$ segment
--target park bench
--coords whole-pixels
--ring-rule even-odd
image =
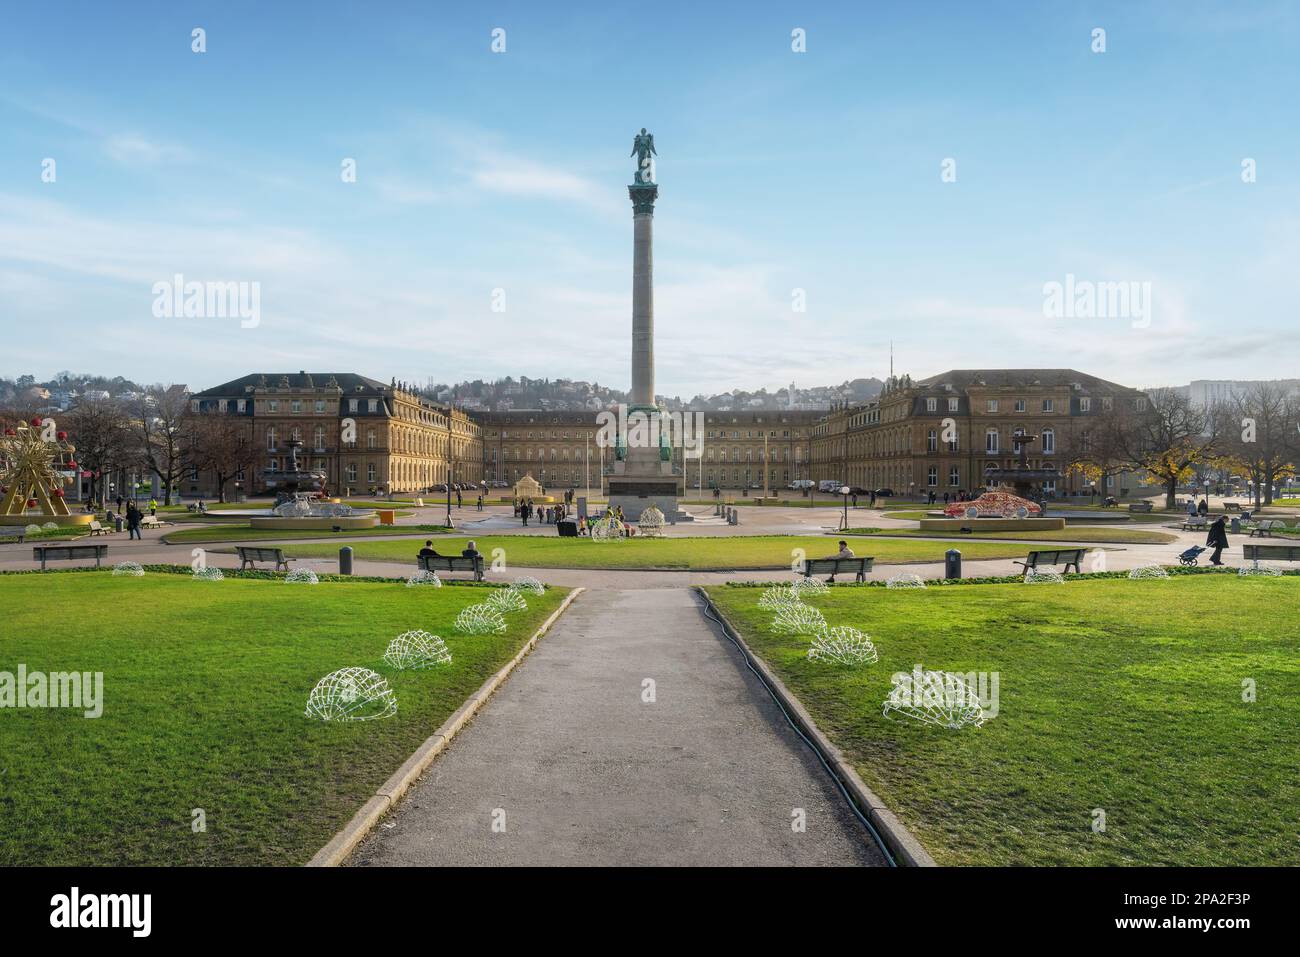
[[[21,544],[25,541],[25,530],[19,528],[14,534],[0,537],[0,544],[10,544],[14,543]]]
[[[92,538],[99,535],[107,535],[110,530],[102,525],[98,520],[92,520],[89,525],[90,534]]]
[[[1280,532],[1285,531],[1287,527],[1285,522],[1281,520],[1270,520],[1266,519],[1256,522],[1250,529],[1250,537],[1272,537],[1275,532]]]
[[[831,582],[837,573],[855,573],[855,580],[859,582],[865,581],[865,574],[873,569],[874,557],[868,557],[856,558],[839,558],[805,559],[803,566],[804,577],[808,578],[815,574],[827,573]]]
[[[440,570],[448,572],[457,571],[472,571],[475,581],[482,581],[484,577],[484,567],[482,555],[476,557],[456,556],[417,556],[417,564],[421,571],[435,572]]]
[[[96,567],[101,567],[101,560],[106,554],[109,546],[103,542],[92,544],[77,544],[39,545],[33,546],[33,558],[41,562],[41,570],[45,572],[47,561],[66,560],[76,560],[93,557],[96,563]]]
[[[1292,562],[1300,560],[1300,545],[1264,544],[1253,544],[1248,542],[1243,544],[1243,555],[1246,560],[1257,562],[1261,560],[1273,559]]]
[[[1224,509],[1229,512],[1242,512],[1242,507],[1241,503],[1233,502],[1224,502]]]
[[[1206,530],[1208,523],[1208,518],[1205,516],[1199,516],[1193,517],[1189,516],[1182,524],[1182,530]]]
[[[282,566],[288,572],[288,560],[280,547],[240,546],[236,545],[236,549],[241,562],[241,570],[247,568],[250,564],[256,567],[255,563],[261,561],[274,562],[277,570]]]
[[[1129,503],[1128,510],[1132,512],[1152,513],[1153,509],[1153,503],[1149,501],[1136,501]]]
[[[1027,573],[1041,565],[1064,565],[1064,570],[1068,574],[1071,564],[1079,573],[1081,560],[1086,548],[1065,548],[1063,549],[1047,549],[1033,550],[1029,552],[1025,561],[1014,563],[1022,566]]]
[[[170,523],[162,521],[155,516],[150,515],[146,515],[141,517],[140,527],[145,528],[154,528],[168,526]]]

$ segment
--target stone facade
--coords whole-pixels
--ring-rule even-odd
[[[1011,437],[1018,432],[1041,437],[1027,448],[1029,467],[1057,467],[1064,475],[1051,491],[1061,494],[1081,491],[1085,480],[1067,467],[1102,415],[1119,403],[1134,403],[1142,397],[1139,391],[1070,369],[1036,370],[952,370],[917,382],[905,376],[891,379],[877,399],[862,405],[833,410],[817,425],[812,448],[817,470],[861,489],[890,488],[898,495],[970,491],[985,486],[986,469],[1013,467],[1018,462]],[[1136,477],[1125,474],[1114,477],[1104,495],[1136,486]]]
[[[684,484],[687,497],[693,489],[762,489],[766,465],[769,489],[783,489],[796,479],[814,478],[809,458],[811,432],[822,412],[761,411],[757,412],[703,412],[701,458],[684,459],[682,447],[673,448],[672,471]],[[484,475],[490,481],[513,483],[530,471],[546,487],[584,488],[588,477],[593,493],[604,488],[603,476],[613,467],[613,450],[598,447],[597,412],[517,411],[476,415],[483,429]]]
[[[331,494],[363,494],[372,491],[419,492],[453,477],[453,481],[475,483],[483,479],[481,426],[462,411],[439,406],[395,382],[387,384],[352,373],[302,373],[292,374],[253,374],[190,396],[194,413],[231,415],[246,420],[257,454],[257,466],[239,480],[246,494],[257,494],[267,489],[266,470],[280,471],[289,467],[289,440],[301,441],[297,461],[302,468],[324,470]],[[183,484],[187,494],[213,495],[212,476],[191,472]]]

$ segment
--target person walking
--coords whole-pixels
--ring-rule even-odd
[[[456,505],[457,509],[462,509],[462,492],[458,487],[456,490]]]
[[[484,498],[482,493],[477,494],[476,510],[481,512],[483,509]]]
[[[150,515],[155,517],[157,513],[157,502],[155,498],[151,498],[149,503]]]
[[[1225,523],[1226,516],[1219,516],[1211,526],[1207,538],[1207,547],[1214,547],[1210,560],[1211,565],[1222,566],[1221,555],[1223,550],[1229,546]]]
[[[129,539],[142,539],[140,527],[142,514],[133,502],[128,507],[126,511]]]

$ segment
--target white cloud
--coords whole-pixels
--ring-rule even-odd
[[[138,134],[116,134],[108,137],[104,142],[104,149],[112,159],[125,165],[147,165],[152,166],[167,162],[179,162],[186,161],[191,157],[188,150],[177,145],[156,142]]]

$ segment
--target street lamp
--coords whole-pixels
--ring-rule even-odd
[[[843,485],[839,490],[843,498],[843,512],[841,525],[839,531],[848,531],[848,498],[851,490],[849,486]]]

